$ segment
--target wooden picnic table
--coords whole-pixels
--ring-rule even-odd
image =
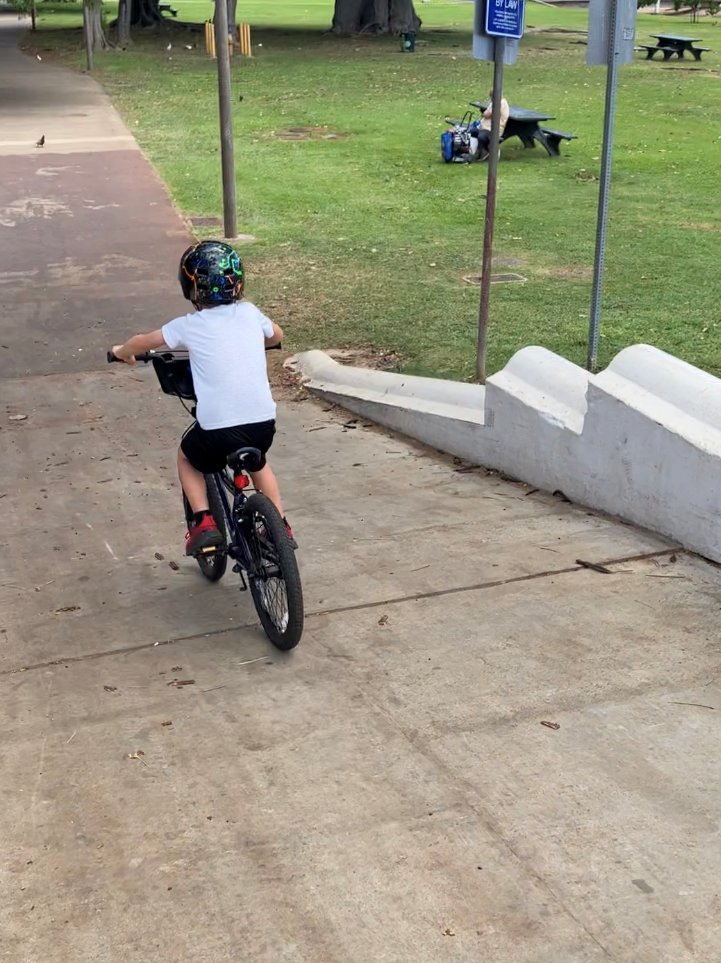
[[[700,61],[702,52],[708,51],[709,48],[693,46],[702,39],[678,35],[662,34],[663,35],[651,34],[657,41],[657,45],[641,45],[642,49],[646,49],[646,59],[652,59],[657,52],[662,52],[664,62],[674,55],[683,60],[686,52],[691,53],[696,61]]]
[[[511,137],[517,136],[526,148],[534,148],[537,141],[543,146],[549,156],[560,156],[559,146],[561,141],[575,139],[576,135],[554,130],[542,125],[546,121],[555,119],[553,115],[509,104],[509,116],[501,140],[503,142]],[[489,102],[475,101],[470,105],[478,108],[483,114]]]

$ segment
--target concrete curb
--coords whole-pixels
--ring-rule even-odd
[[[560,490],[574,501],[608,512],[679,541],[683,546],[721,562],[721,412],[721,380],[650,346],[637,344],[622,351],[602,373],[594,375],[540,347],[527,347],[482,386],[342,366],[320,351],[305,352],[289,360],[288,365],[298,371],[311,391],[373,421],[442,450],[548,490]]]

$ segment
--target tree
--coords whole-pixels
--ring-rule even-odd
[[[88,53],[88,69],[92,69],[92,51],[108,49],[109,45],[104,30],[103,19],[102,0],[84,0],[83,14],[86,49]]]
[[[130,0],[130,23],[134,26],[153,26],[162,20],[162,15],[159,8],[159,0]]]
[[[130,0],[119,0],[117,21],[118,43],[121,48],[127,47],[131,42],[130,33],[132,9]]]
[[[154,26],[163,21],[163,17],[160,10],[160,0],[119,0],[118,17],[118,29],[119,43],[123,46],[130,42],[130,26],[136,26],[147,27]],[[226,0],[229,34],[234,37],[236,36],[236,14],[237,0]],[[123,9],[126,4],[130,11],[127,32],[127,39],[123,40],[124,34],[120,32],[123,27]]]
[[[412,0],[336,0],[332,28],[333,32],[344,35],[360,33],[371,33],[375,34],[417,32],[421,25],[421,19],[417,16]]]

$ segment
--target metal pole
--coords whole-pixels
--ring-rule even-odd
[[[608,199],[612,164],[613,136],[617,82],[617,61],[619,52],[617,10],[617,0],[610,0],[609,41],[603,138],[602,157],[600,177],[595,256],[588,341],[587,369],[592,372],[597,371],[597,366],[602,288],[605,254],[606,229],[608,209]]]
[[[223,195],[224,225],[225,238],[233,238],[237,236],[234,158],[231,105],[231,85],[228,26],[226,0],[215,0],[215,14],[214,21],[216,56],[217,60],[222,177]]]
[[[500,132],[500,104],[502,93],[505,38],[497,37],[494,41],[494,65],[491,126],[489,148],[483,252],[481,273],[476,368],[477,381],[483,384],[486,380],[487,331],[488,326],[492,260],[492,246],[495,211],[496,190]]]

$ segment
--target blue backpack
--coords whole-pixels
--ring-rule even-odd
[[[472,120],[472,112],[467,111],[460,121],[446,120],[451,126],[441,134],[441,150],[442,160],[446,163],[469,163],[476,159],[477,134],[480,124],[479,120]]]

